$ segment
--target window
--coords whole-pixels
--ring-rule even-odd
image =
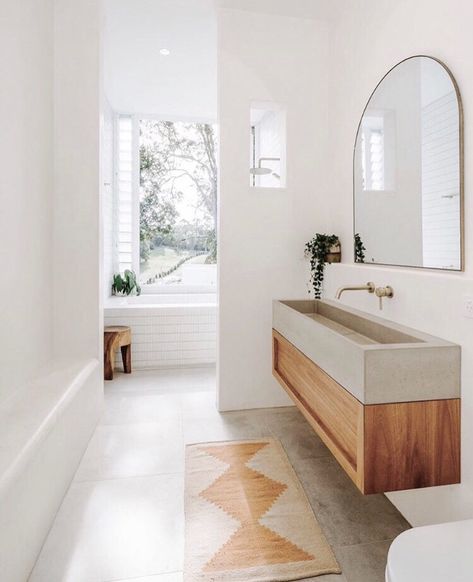
[[[384,190],[384,178],[385,174],[384,167],[384,121],[382,117],[364,117],[363,122],[361,147],[362,151],[362,165],[363,189],[373,191]]]
[[[267,103],[252,103],[250,113],[250,187],[281,188],[285,187],[286,178],[285,155],[286,116],[284,110],[275,104]]]
[[[132,118],[128,116],[119,116],[117,123],[118,142],[116,163],[117,167],[116,197],[117,201],[116,226],[116,238],[118,250],[118,270],[122,273],[127,269],[133,269],[134,265],[132,247],[133,217],[133,125]]]
[[[373,115],[364,115],[361,130],[361,150],[362,186],[364,191],[394,191],[395,185],[395,165],[396,129],[394,111],[381,110]]]
[[[217,172],[216,129],[212,124],[179,122],[120,116],[118,120],[117,169],[117,243],[120,271],[131,267],[137,272],[142,290],[159,292],[216,290],[216,264]]]

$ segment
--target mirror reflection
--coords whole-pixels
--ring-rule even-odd
[[[354,204],[355,258],[356,262],[457,270],[462,270],[462,215],[461,108],[455,82],[444,65],[431,57],[411,57],[393,68],[377,86],[367,105],[360,123],[356,139],[354,159]]]

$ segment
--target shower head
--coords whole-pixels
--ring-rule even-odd
[[[254,168],[250,168],[250,173],[253,175],[267,175],[272,173],[272,171],[270,168],[260,167],[252,167]]]
[[[266,175],[273,174],[273,169],[261,166],[262,161],[280,161],[280,158],[270,157],[261,157],[259,160],[258,167],[254,167],[250,168],[250,174],[254,176],[262,175]]]

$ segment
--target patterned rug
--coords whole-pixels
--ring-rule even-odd
[[[186,539],[184,582],[284,582],[333,573],[341,573],[336,559],[317,522],[301,485],[279,441],[269,438],[265,439],[189,445],[186,451],[186,490],[185,495]]]

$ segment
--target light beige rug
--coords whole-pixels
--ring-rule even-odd
[[[186,452],[186,490],[185,494],[186,534],[184,582],[286,582],[331,573],[341,573],[336,559],[317,522],[301,485],[279,441],[269,438],[265,439],[189,445]]]

